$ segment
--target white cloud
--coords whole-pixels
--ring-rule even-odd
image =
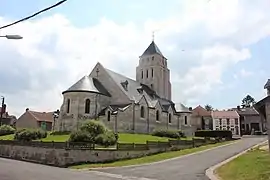
[[[172,15],[172,17],[160,20],[154,19],[147,19],[141,27],[131,22],[120,25],[111,20],[103,18],[96,25],[85,28],[77,28],[64,16],[59,14],[19,24],[10,28],[5,29],[0,33],[19,34],[25,37],[21,41],[0,41],[0,51],[1,55],[0,62],[2,66],[0,74],[2,76],[0,94],[6,95],[9,111],[19,115],[27,107],[38,110],[46,111],[59,108],[62,102],[61,92],[77,81],[82,76],[89,73],[97,61],[101,62],[104,66],[135,78],[135,69],[137,65],[139,56],[151,41],[151,31],[157,30],[156,41],[162,52],[168,57],[171,72],[174,100],[189,103],[198,101],[199,97],[205,95],[212,89],[222,85],[222,75],[226,70],[240,61],[250,58],[251,54],[245,45],[254,43],[267,36],[270,31],[270,16],[266,7],[267,0],[254,1],[213,0],[209,2],[200,0],[188,1],[179,1],[183,11]],[[6,24],[9,20],[3,16],[0,20],[0,24]]]

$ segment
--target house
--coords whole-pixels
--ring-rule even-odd
[[[98,119],[111,129],[116,132],[150,133],[156,129],[170,129],[179,130],[185,128],[185,130],[191,128],[190,123],[191,111],[180,103],[174,103],[171,99],[171,94],[170,71],[167,65],[167,59],[162,53],[153,40],[148,47],[139,58],[139,64],[136,68],[136,80],[134,80],[104,67],[101,63],[97,63],[89,75],[83,77],[68,89],[63,92],[63,102],[60,109],[60,114],[56,124],[56,130],[61,131],[69,131],[77,128],[81,123],[87,119]]]
[[[212,118],[211,111],[207,111],[206,109],[199,105],[200,106],[198,106],[192,110],[191,123],[192,125],[196,126],[198,130],[208,130],[213,128]]]
[[[266,129],[266,125],[265,118],[259,114],[257,110],[253,107],[240,108],[240,106],[237,106],[237,108],[232,108],[232,110],[235,110],[239,115],[240,116],[241,132],[242,135],[251,134],[252,129],[254,129],[254,131],[259,131],[264,132]]]
[[[224,111],[212,111],[213,125],[213,130],[231,130],[234,136],[235,135],[240,136],[240,117],[238,113],[236,111],[232,110],[227,111],[223,110]]]
[[[54,119],[53,116],[54,113],[52,112],[42,112],[32,111],[27,108],[25,112],[20,116],[16,122],[16,128],[26,128],[35,129],[40,128],[44,130],[51,131],[52,129]]]

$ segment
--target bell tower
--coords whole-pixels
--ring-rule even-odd
[[[167,66],[167,60],[163,55],[158,47],[155,43],[153,38],[151,43],[141,56],[139,58],[139,64],[136,68],[136,81],[147,85],[155,91],[161,98],[165,98],[166,99],[171,100],[171,90],[170,75],[170,71]]]

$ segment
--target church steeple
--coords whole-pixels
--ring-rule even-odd
[[[136,69],[136,81],[137,81],[143,84],[147,85],[155,91],[160,97],[165,98],[171,100],[171,89],[170,76],[170,72],[167,66],[167,59],[165,58],[153,39],[149,46],[147,48],[140,57],[139,64]]]
[[[155,44],[154,39],[151,43],[141,56],[146,56],[151,55],[158,54],[164,57],[157,45]]]

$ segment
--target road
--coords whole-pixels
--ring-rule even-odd
[[[121,179],[126,180],[209,180],[205,175],[205,170],[210,167],[256,144],[267,139],[264,137],[253,137],[251,138],[244,138],[239,142],[233,144],[197,154],[159,163],[134,167],[127,167],[108,169],[104,169],[93,171],[79,171],[53,167],[6,159],[0,158],[0,179],[3,180],[93,180],[117,180]]]

